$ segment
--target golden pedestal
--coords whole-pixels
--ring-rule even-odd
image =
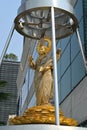
[[[24,112],[23,116],[15,116],[14,118],[10,118],[9,120],[9,124],[13,125],[30,124],[55,124],[55,107],[51,105],[42,105],[40,106],[36,106],[29,108]],[[76,126],[78,125],[77,121],[73,120],[75,119],[70,118],[66,118],[61,110],[60,111],[60,125],[72,126]]]

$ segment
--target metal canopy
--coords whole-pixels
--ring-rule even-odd
[[[52,32],[51,27],[52,29],[51,18],[51,7],[54,7],[55,23],[56,39],[60,39],[68,36],[72,34],[76,29],[78,25],[77,19],[76,18],[74,14],[73,7],[72,3],[70,1],[72,0],[45,0],[41,1],[41,0],[36,1],[28,0],[22,0],[21,3],[21,5],[18,10],[18,15],[15,19],[14,21],[15,23],[15,27],[17,31],[23,35],[24,35],[30,38],[36,39],[40,39],[44,36],[52,37]]]

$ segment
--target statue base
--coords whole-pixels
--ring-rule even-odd
[[[24,112],[23,116],[15,116],[14,118],[10,118],[9,120],[9,124],[14,125],[29,124],[55,124],[55,107],[51,105],[39,105],[41,106],[36,106],[29,108]],[[60,109],[59,113],[60,121],[60,125],[72,126],[76,126],[78,125],[77,121],[72,118],[68,118],[64,116],[64,114]]]

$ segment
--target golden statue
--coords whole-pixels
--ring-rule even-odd
[[[45,36],[44,41],[42,38],[39,42],[37,46],[37,49],[39,56],[36,62],[36,65],[35,63],[32,57],[33,56],[29,56],[29,64],[32,69],[35,69],[34,84],[35,91],[36,95],[36,101],[37,99],[36,103],[37,105],[41,105],[50,104],[50,99],[54,98],[53,97],[53,92],[54,94],[53,89],[54,91],[53,86],[53,61],[51,57],[50,59],[50,54],[49,54],[51,50],[52,46],[51,39],[50,39],[46,37]],[[57,61],[60,57],[61,49],[59,48],[57,52]],[[48,42],[48,45],[42,45],[45,43],[43,42]],[[41,44],[42,42],[43,44]]]
[[[28,61],[29,59],[29,64],[31,68],[35,70],[34,83],[35,92],[36,96],[36,103],[37,105],[27,109],[22,116],[15,116],[13,119],[12,116],[9,120],[9,124],[15,125],[22,124],[31,124],[35,123],[36,124],[40,123],[45,124],[55,124],[55,108],[50,102],[52,98],[53,100],[54,95],[53,80],[53,61],[51,57],[50,59],[50,54],[52,46],[51,39],[50,39],[46,37],[45,38],[40,40],[37,46],[37,49],[39,56],[36,61],[36,64],[34,61],[31,55],[30,54]],[[63,125],[73,126],[77,126],[78,123],[74,119],[65,117],[65,116],[61,109],[59,112],[59,116],[60,124]],[[57,51],[56,55],[57,61],[59,60],[61,52],[61,51],[60,47]],[[48,41],[48,45],[47,43]]]

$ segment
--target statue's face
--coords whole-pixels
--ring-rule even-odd
[[[50,39],[45,37],[43,42],[43,39],[40,40],[37,45],[37,51],[39,55],[44,55],[44,56],[48,54],[51,50],[52,45],[51,47],[52,44]],[[42,41],[41,42],[41,40],[42,40]]]
[[[41,46],[39,52],[40,55],[46,54],[47,47],[45,46]]]

